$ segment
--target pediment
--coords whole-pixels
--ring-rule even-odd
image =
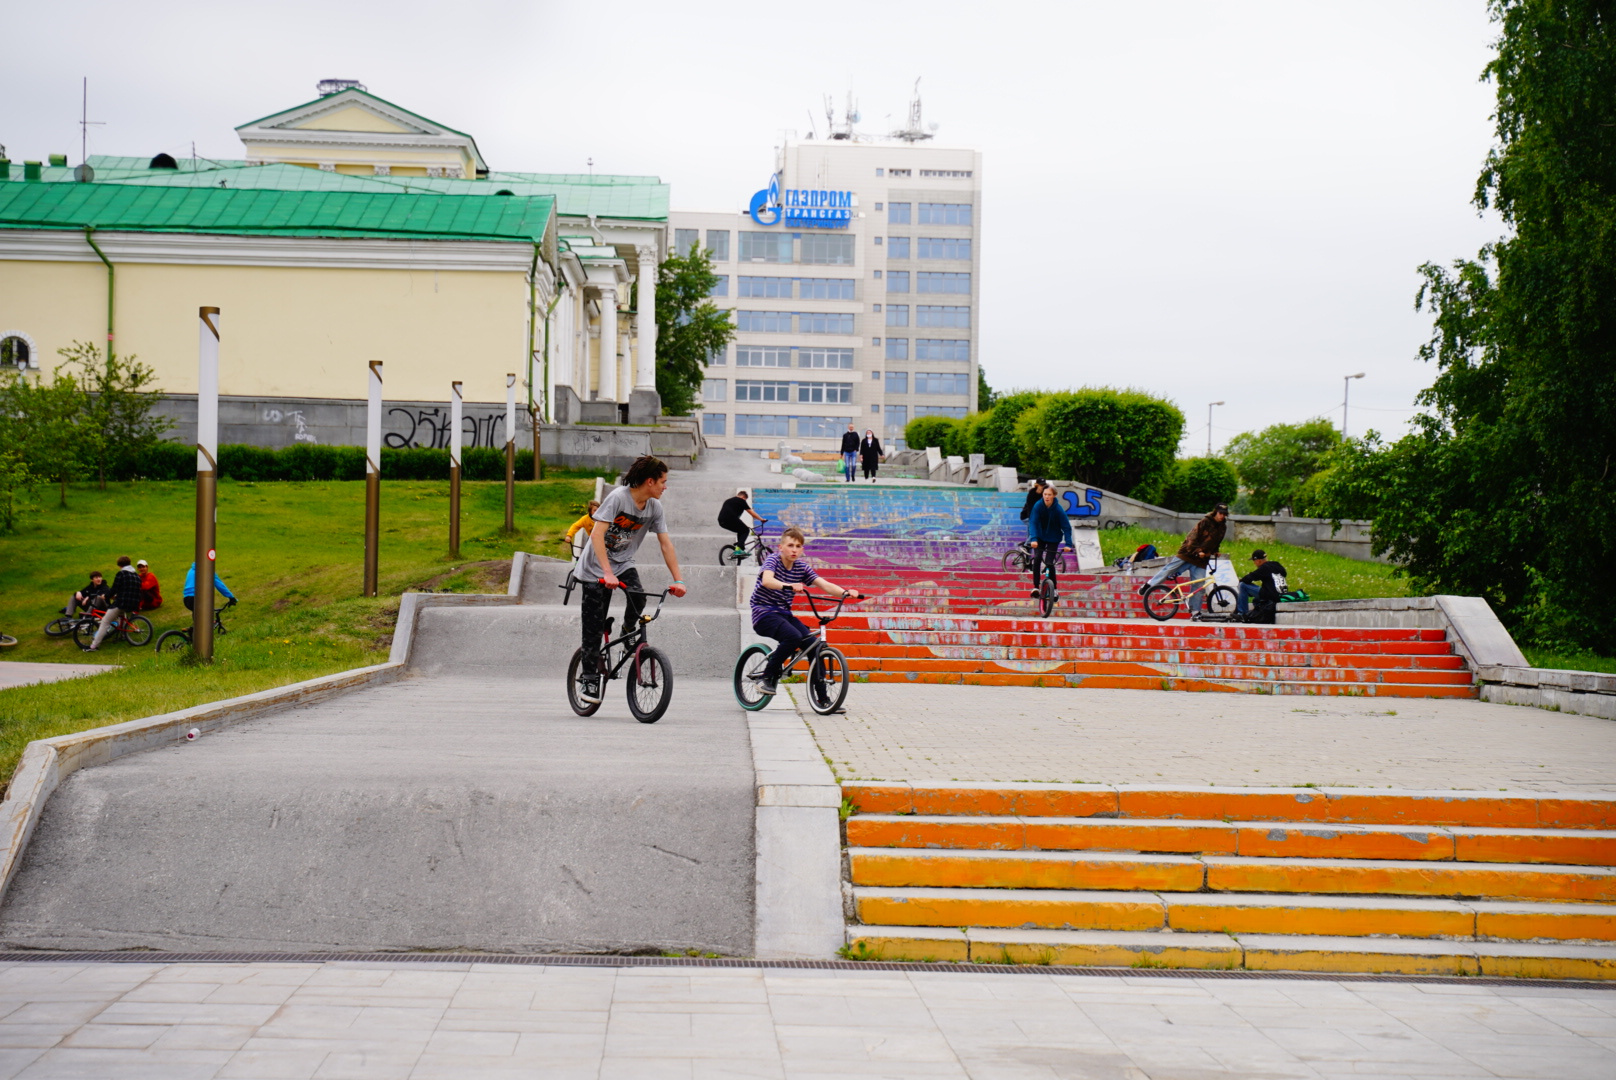
[[[386,134],[438,134],[420,125],[406,123],[382,113],[362,102],[353,102],[335,109],[322,111],[310,116],[296,117],[284,122],[266,126],[272,129],[318,130]]]
[[[417,115],[358,89],[348,89],[263,118],[237,128],[237,132],[312,131],[347,132],[372,135],[464,137],[462,133],[424,117]]]

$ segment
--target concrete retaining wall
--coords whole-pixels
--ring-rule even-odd
[[[1490,666],[1530,667],[1523,654],[1484,598],[1443,595],[1427,597],[1387,598],[1280,604],[1277,617],[1279,624],[1443,629],[1473,671]]]
[[[1616,720],[1616,675],[1560,669],[1542,669],[1520,666],[1491,665],[1482,667],[1477,672],[1481,685],[1481,698],[1486,701],[1531,706]]]

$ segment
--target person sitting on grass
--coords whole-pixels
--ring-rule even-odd
[[[193,561],[187,572],[184,583],[182,601],[185,608],[189,611],[194,611],[194,604],[196,565]],[[214,580],[215,590],[233,602],[237,599],[220,577],[215,569]]]
[[[77,591],[68,605],[60,610],[63,614],[72,617],[80,610],[86,611],[106,605],[110,596],[110,590],[101,571],[92,571],[88,583],[82,590]]]
[[[142,559],[135,563],[136,572],[140,575],[142,596],[140,610],[154,610],[161,607],[162,599],[158,578],[150,569],[146,560]]]
[[[591,499],[588,503],[585,513],[565,531],[563,543],[571,547],[574,557],[580,554],[584,545],[588,542],[589,533],[593,526],[593,515],[600,505],[598,500]]]
[[[779,644],[770,653],[763,672],[751,677],[760,681],[762,693],[773,696],[776,692],[785,660],[814,637],[812,631],[790,612],[794,595],[817,585],[838,597],[847,596],[856,600],[864,597],[856,591],[845,589],[817,575],[803,556],[805,534],[793,525],[783,531],[778,551],[768,557],[750,599],[753,629],[762,636],[773,639]]]

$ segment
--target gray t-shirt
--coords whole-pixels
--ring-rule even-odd
[[[667,533],[665,514],[657,498],[648,499],[643,510],[637,507],[628,487],[620,486],[609,492],[593,516],[594,520],[607,523],[604,543],[614,576],[633,565],[639,547],[649,533]],[[583,581],[594,582],[606,575],[599,565],[592,540],[586,547],[581,561],[580,576]]]

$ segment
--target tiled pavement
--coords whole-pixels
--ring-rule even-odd
[[[1385,1077],[1606,1079],[1616,1074],[1616,992],[1603,989],[1311,980],[1176,978],[786,969],[594,968],[459,964],[90,964],[30,962],[0,968],[0,1077],[323,1078],[586,1077],[592,1080],[729,1077],[817,1078],[966,1077],[998,1080]]]
[[[1126,690],[871,684],[851,685],[843,715],[820,716],[801,710],[840,779],[1275,786],[1359,786],[1436,789],[1616,791],[1616,725],[1604,719],[1509,705],[1453,700],[1275,696]]]

